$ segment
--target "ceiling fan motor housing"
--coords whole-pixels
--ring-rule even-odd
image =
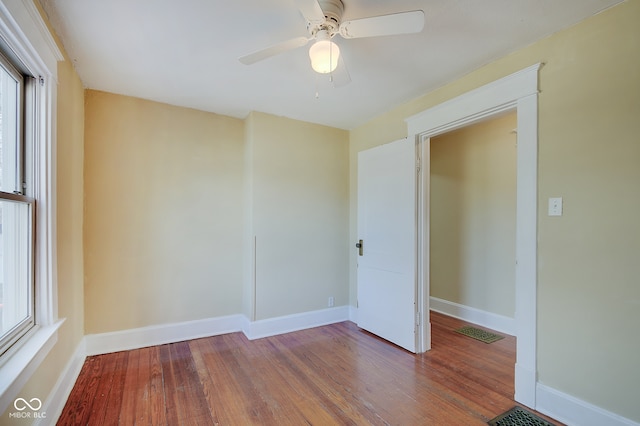
[[[327,31],[332,36],[339,31],[340,22],[341,24],[344,10],[344,5],[341,0],[319,0],[318,2],[325,16],[325,22],[319,25],[315,25],[308,30],[312,36],[315,36],[318,31],[323,30]]]

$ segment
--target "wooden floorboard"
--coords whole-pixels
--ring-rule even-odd
[[[460,327],[469,323],[432,312],[432,350],[424,354],[412,354],[346,322],[250,341],[241,332],[136,350],[88,357],[58,421],[59,425],[414,425],[480,425],[513,407],[516,338],[510,336],[489,345],[455,332]]]

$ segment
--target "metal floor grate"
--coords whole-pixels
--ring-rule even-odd
[[[491,426],[554,426],[554,425],[523,408],[516,405],[515,407],[491,420],[487,423]]]
[[[505,338],[503,336],[480,329],[475,327],[469,326],[465,326],[455,330],[457,332],[485,343],[492,343],[499,340]]]

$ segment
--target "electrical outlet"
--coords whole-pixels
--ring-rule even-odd
[[[335,301],[333,296],[332,296],[328,298],[328,307],[334,307],[334,305]]]

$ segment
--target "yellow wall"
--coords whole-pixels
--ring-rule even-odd
[[[85,111],[85,332],[90,334],[235,314],[241,312],[242,278],[242,240],[243,122],[237,119],[123,96],[88,90],[86,94]]]
[[[90,334],[241,313],[252,317],[251,247],[242,243],[249,236],[257,240],[256,261],[255,320],[326,308],[329,295],[335,297],[337,306],[348,304],[346,237],[348,230],[347,131],[256,113],[244,121],[147,101],[89,90],[86,95],[85,250],[86,332]]]
[[[329,297],[335,297],[335,306],[348,304],[348,168],[348,135],[346,131],[261,113],[252,113],[248,120],[251,124],[250,160],[247,166],[252,177],[250,234],[256,240],[256,259],[255,311],[257,320],[327,308]]]
[[[351,241],[355,241],[356,183],[355,170],[357,151],[407,136],[404,118],[538,62],[545,63],[540,72],[539,118],[538,319],[537,353],[539,381],[543,384],[639,422],[640,408],[637,401],[640,372],[636,364],[640,346],[636,328],[640,321],[640,222],[638,218],[640,210],[640,119],[640,1],[631,0],[482,68],[456,81],[391,111],[352,131],[350,137],[351,191]],[[564,216],[547,217],[547,198],[564,197]],[[350,295],[355,302],[355,262],[352,253]]]
[[[516,141],[516,134],[512,132],[517,125],[515,112],[504,116],[460,129],[432,138],[430,144],[430,296],[475,308],[488,312],[513,318],[515,309]]]

